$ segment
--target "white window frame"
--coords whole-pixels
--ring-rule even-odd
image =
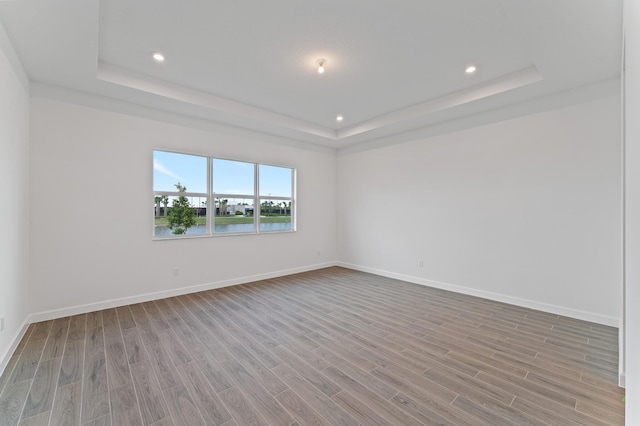
[[[158,196],[176,197],[180,196],[206,198],[206,234],[191,234],[160,236],[155,236],[155,212],[152,227],[152,239],[157,240],[171,240],[189,238],[197,238],[248,235],[283,233],[297,232],[297,216],[296,189],[297,171],[295,167],[265,163],[260,163],[239,159],[225,158],[177,151],[162,149],[154,149],[153,154],[157,151],[175,154],[189,155],[207,158],[207,193],[196,192],[160,191],[153,190],[153,199]],[[213,174],[214,160],[236,161],[253,165],[254,173],[254,191],[252,195],[213,192]],[[254,230],[247,232],[215,232],[216,199],[234,199],[252,199],[254,208],[253,217]],[[260,181],[259,170],[261,165],[291,169],[291,197],[281,196],[260,196]],[[260,201],[266,200],[290,202],[289,212],[291,225],[289,229],[277,230],[260,230],[261,220],[261,211],[262,207]]]

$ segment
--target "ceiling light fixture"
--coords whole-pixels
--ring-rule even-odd
[[[153,59],[157,62],[161,63],[165,61],[165,57],[162,53],[153,51],[155,52],[151,52],[151,55]]]
[[[316,62],[317,66],[317,70],[319,74],[323,74],[325,70],[326,59],[318,59]]]
[[[338,115],[337,117],[336,115],[336,121],[338,122],[342,122],[344,118],[342,115]]]
[[[475,72],[477,68],[473,65],[469,66],[468,66],[465,71],[467,74],[471,74]]]

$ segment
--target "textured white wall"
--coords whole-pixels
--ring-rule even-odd
[[[29,92],[28,81],[7,38],[3,28],[0,23],[0,180],[3,184],[3,194],[0,200],[0,223],[2,227],[0,241],[0,309],[0,315],[5,317],[5,328],[0,334],[0,373],[12,345],[21,332],[21,327],[27,317],[29,216],[28,202],[29,178],[28,172],[29,142]]]
[[[346,265],[424,283],[574,316],[617,326],[621,317],[621,196],[620,99],[617,94],[600,99],[448,134],[357,153],[345,153],[338,156],[339,204],[341,211],[338,227],[339,260]]]
[[[626,367],[625,371],[626,397],[626,425],[640,425],[640,273],[640,119],[640,49],[640,2],[628,0],[625,3],[625,59],[626,63],[625,80],[625,196],[626,216],[625,230],[626,254],[625,271],[625,323]]]
[[[336,160],[334,151],[307,150],[269,142],[270,138],[226,128],[200,129],[39,97],[32,97],[31,199],[33,208],[31,242],[32,287],[31,312],[36,313],[122,299],[119,304],[130,302],[135,297],[156,292],[169,292],[192,286],[230,282],[315,267],[336,260],[335,214]],[[152,152],[154,148],[180,151],[289,166],[298,168],[298,232],[292,233],[163,241],[152,241]],[[179,276],[172,276],[175,267],[180,268]]]

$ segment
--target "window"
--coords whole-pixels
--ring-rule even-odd
[[[265,165],[259,165],[259,189],[261,211],[260,215],[259,226],[260,231],[291,230],[291,210],[293,203],[293,170],[288,168]]]
[[[154,221],[153,236],[157,238],[173,238],[182,236],[243,234],[294,231],[295,191],[295,170],[292,168],[155,150],[154,155],[153,207]]]
[[[213,192],[215,199],[215,233],[232,233],[255,232],[256,228],[254,211],[255,201],[255,164],[213,158]]]

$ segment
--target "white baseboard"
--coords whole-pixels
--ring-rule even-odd
[[[275,271],[262,274],[248,276],[185,287],[109,300],[46,311],[30,314],[27,318],[27,324],[91,312],[106,309],[165,298],[225,287],[300,273],[329,267],[338,265],[336,262],[326,262],[326,263],[311,265],[297,268]]]
[[[23,337],[29,325],[28,317],[27,317],[11,341],[10,345],[8,347],[0,357],[0,375],[2,375],[12,355],[15,351],[19,343]]]
[[[626,377],[625,373],[621,373],[619,376],[619,380],[618,385],[619,386],[623,388],[626,388]]]
[[[431,287],[455,292],[483,298],[528,308],[555,314],[614,327],[620,327],[621,319],[566,307],[559,306],[506,295],[452,284],[429,280],[421,278],[358,265],[338,261],[337,265],[346,268],[360,271]]]

